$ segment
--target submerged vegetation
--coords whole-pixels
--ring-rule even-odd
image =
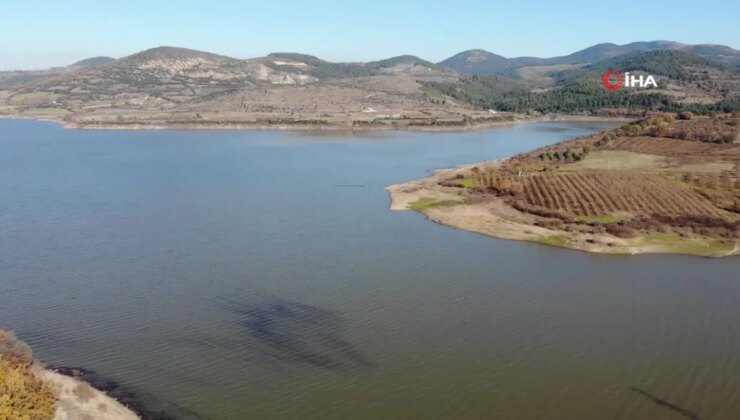
[[[319,307],[284,299],[268,297],[250,301],[239,301],[227,298],[222,299],[223,306],[236,317],[236,321],[245,334],[241,336],[245,346],[268,358],[285,362],[302,364],[318,368],[338,370],[368,367],[372,364],[365,355],[349,341],[343,337],[343,319],[337,312]]]

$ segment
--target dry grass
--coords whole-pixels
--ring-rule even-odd
[[[54,392],[47,383],[38,378],[34,371],[34,367],[27,346],[16,339],[14,335],[0,330],[0,420],[40,420],[53,418],[56,399]]]
[[[621,137],[616,139],[612,144],[607,147],[611,150],[621,150],[644,154],[681,157],[686,156],[693,156],[691,157],[704,156],[711,158],[740,159],[740,145],[736,144],[719,144],[706,142],[664,138],[646,137]]]

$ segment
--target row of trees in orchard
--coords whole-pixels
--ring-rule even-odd
[[[558,151],[542,153],[537,157],[542,160],[555,161],[574,162],[582,160],[586,156],[587,152],[586,150],[579,151],[568,149],[564,151]]]
[[[503,194],[515,195],[520,193],[523,191],[523,187],[520,181],[516,179],[518,176],[509,173],[498,171],[492,168],[486,168],[482,170],[478,166],[472,168],[473,179],[478,187],[485,190],[492,190],[498,193]]]

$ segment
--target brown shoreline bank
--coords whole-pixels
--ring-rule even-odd
[[[197,121],[167,122],[100,122],[88,123],[44,116],[6,114],[0,115],[0,119],[25,119],[54,122],[68,129],[103,130],[267,130],[313,132],[353,132],[360,133],[366,131],[408,131],[431,132],[462,132],[483,130],[496,127],[528,123],[547,122],[595,122],[606,121],[627,122],[635,118],[580,115],[556,114],[532,117],[523,115],[519,115],[494,121],[476,122],[465,125],[457,125],[433,124],[425,125],[380,123],[353,125],[328,123],[324,124],[289,124],[253,122],[209,122]]]

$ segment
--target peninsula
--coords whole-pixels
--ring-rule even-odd
[[[430,177],[389,186],[392,210],[416,210],[438,223],[500,238],[522,240],[599,253],[627,254],[648,253],[675,253],[717,257],[740,254],[740,135],[738,131],[739,114],[721,114],[701,117],[685,112],[657,114],[619,128],[569,140],[505,159],[434,171]]]

